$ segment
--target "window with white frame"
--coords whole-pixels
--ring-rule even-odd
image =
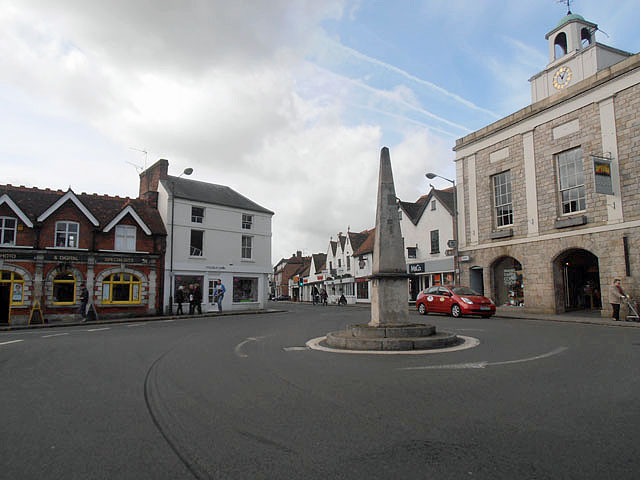
[[[253,259],[252,258],[253,237],[242,235],[241,258],[247,260]]]
[[[15,218],[7,217],[0,217],[0,244],[5,245],[15,245],[16,241],[17,221]]]
[[[417,247],[407,247],[407,258],[411,259],[415,259],[417,256]]]
[[[561,153],[556,156],[557,160],[558,176],[560,197],[562,208],[562,214],[568,214],[586,210],[586,193],[584,177],[584,172],[581,148],[577,148]]]
[[[252,229],[253,221],[253,215],[246,214],[242,214],[242,229],[246,229],[248,230]]]
[[[203,256],[203,249],[204,231],[200,230],[191,230],[190,235],[190,256]]]
[[[136,227],[128,225],[118,225],[115,229],[115,250],[124,251],[136,251]]]
[[[79,242],[79,223],[76,222],[60,221],[56,222],[55,239],[55,247],[74,248],[78,248]]]
[[[191,221],[194,223],[203,223],[203,221],[205,210],[203,207],[200,207],[192,206],[191,211]]]
[[[430,232],[431,246],[431,252],[432,254],[439,253],[440,251],[439,236],[439,230],[435,230]]]
[[[435,211],[436,209],[436,200],[432,200],[431,203],[431,211]]]
[[[494,194],[495,217],[497,227],[501,227],[514,224],[513,223],[512,190],[510,171],[509,170],[493,176],[492,179]]]

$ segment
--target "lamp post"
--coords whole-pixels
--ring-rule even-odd
[[[433,179],[437,177],[447,181],[453,185],[454,205],[454,240],[455,244],[454,253],[454,283],[459,285],[458,258],[458,223],[457,200],[457,189],[455,181],[430,172],[424,175],[429,179]]]
[[[169,307],[169,313],[172,314],[173,303],[175,284],[174,286],[173,265],[174,235],[174,218],[175,196],[175,180],[172,180],[171,185],[171,234],[170,241],[171,245],[170,250],[170,284]],[[176,178],[179,178],[183,175],[191,175],[193,172],[193,168],[185,168],[184,171]]]

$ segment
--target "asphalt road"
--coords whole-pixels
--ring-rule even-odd
[[[640,359],[640,329],[519,320],[411,316],[412,321],[425,320],[439,327],[481,340],[478,347],[464,351],[423,355],[352,355],[321,352],[304,348],[306,341],[350,324],[369,321],[367,308],[278,304],[286,313],[101,326],[86,326],[0,334],[0,478],[13,479],[384,479],[474,479],[636,479],[640,474],[640,381],[637,371]]]

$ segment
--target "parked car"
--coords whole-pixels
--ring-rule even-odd
[[[465,286],[449,286],[437,285],[429,288],[419,293],[416,302],[416,307],[420,314],[425,315],[429,313],[442,313],[449,314],[456,318],[465,315],[478,315],[487,318],[495,314],[496,307],[492,300],[484,296]]]
[[[288,295],[279,295],[272,300],[277,301],[286,301],[291,299],[292,298]]]

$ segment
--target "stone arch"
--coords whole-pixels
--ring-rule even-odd
[[[592,44],[592,36],[590,30],[585,27],[581,29],[581,44],[582,48],[584,48]]]
[[[28,306],[31,304],[33,292],[34,285],[32,276],[29,271],[19,266],[4,263],[0,268],[0,271],[11,272],[18,275],[22,278],[23,282],[23,306]]]
[[[102,293],[104,279],[115,273],[125,273],[130,274],[140,279],[140,306],[149,303],[149,296],[148,294],[150,285],[148,277],[140,271],[128,267],[123,268],[119,266],[114,266],[114,267],[103,270],[96,276],[95,283],[95,301],[96,305],[102,305]]]
[[[490,265],[491,296],[497,306],[508,306],[521,307],[525,305],[524,288],[524,268],[518,259],[513,256],[507,254],[503,254],[494,258]]]
[[[80,300],[81,289],[77,287],[85,281],[84,277],[81,271],[72,265],[65,264],[61,264],[50,270],[45,278],[44,291],[45,304],[49,307],[54,307],[53,296],[53,280],[57,274],[68,272],[72,274],[74,278],[76,287],[75,290],[75,297],[74,304],[79,304]],[[72,307],[72,305],[68,305],[67,307]]]
[[[598,310],[602,308],[602,288],[600,274],[599,257],[589,249],[579,246],[561,248],[552,258],[552,262],[555,296],[555,306],[556,312],[565,312],[579,310]]]
[[[558,59],[566,55],[568,51],[567,46],[567,37],[564,32],[560,32],[554,39],[554,59]]]

